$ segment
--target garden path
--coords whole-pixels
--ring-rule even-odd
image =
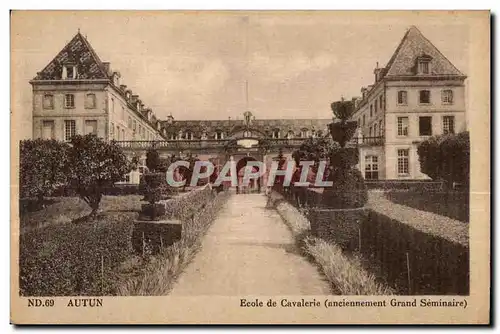
[[[290,231],[274,209],[266,209],[266,196],[259,194],[242,194],[231,196],[219,214],[204,239],[202,248],[174,286],[171,295],[211,295],[234,296],[267,295],[321,295],[330,294],[329,284],[322,278],[316,267],[299,254]]]

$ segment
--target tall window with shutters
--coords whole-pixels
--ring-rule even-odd
[[[76,135],[76,121],[74,120],[66,120],[64,121],[65,127],[65,141],[69,141],[72,137]]]
[[[370,180],[376,180],[379,178],[378,157],[379,156],[372,155],[368,155],[366,156],[365,157],[365,179]]]
[[[397,164],[397,171],[399,176],[405,176],[409,175],[409,149],[398,149],[397,152],[398,157]]]
[[[455,132],[455,128],[454,124],[455,122],[455,117],[453,116],[443,116],[443,134],[454,134]]]
[[[75,98],[74,94],[65,94],[64,102],[65,108],[74,108],[75,106]]]
[[[397,104],[400,105],[407,105],[407,91],[401,90],[402,91],[398,91],[397,100]]]
[[[398,136],[405,136],[405,137],[409,135],[409,121],[408,117],[398,117],[397,120],[397,122]]]

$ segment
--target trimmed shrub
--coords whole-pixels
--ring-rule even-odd
[[[364,179],[360,171],[354,168],[346,169],[339,168],[332,173],[329,180],[333,182],[333,187],[327,191],[324,191],[321,202],[321,206],[336,209],[359,208],[364,206],[367,202],[368,198],[367,189],[364,183]]]
[[[462,183],[468,186],[470,175],[470,141],[468,132],[463,132],[458,134],[450,134],[433,137],[421,143],[418,148],[418,152],[421,169],[421,171],[433,179],[443,179],[450,185],[454,182]]]

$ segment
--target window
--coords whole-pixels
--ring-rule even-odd
[[[97,120],[86,120],[85,123],[85,134],[93,134],[97,135]]]
[[[72,137],[76,135],[76,121],[74,120],[65,120],[65,141],[69,141]]]
[[[399,105],[406,105],[407,103],[407,91],[398,91],[398,95],[397,102]]]
[[[374,132],[373,130],[374,134],[375,137],[378,136],[377,131],[377,124],[374,124],[373,126]]]
[[[42,124],[42,138],[45,139],[55,139],[54,132],[55,128],[54,121],[52,120],[44,120]]]
[[[301,138],[307,138],[309,134],[309,131],[306,129],[302,129],[300,134]]]
[[[369,137],[372,137],[372,128],[370,125],[369,130]]]
[[[429,104],[430,102],[430,91],[428,90],[421,90],[419,93],[419,102],[422,104]]]
[[[418,73],[421,74],[429,74],[430,70],[430,64],[428,60],[419,60],[418,65]]]
[[[185,139],[188,140],[193,140],[193,133],[189,130],[187,130],[185,134]]]
[[[287,134],[287,139],[293,139],[294,137],[294,132],[291,130],[289,130]]]
[[[371,155],[367,155],[366,157],[365,155],[365,179],[370,180],[375,180],[379,178],[378,171],[378,156]]]
[[[122,118],[124,122],[126,118],[125,108],[122,106],[121,110],[122,108]]]
[[[122,140],[126,140],[125,135],[125,130],[124,129],[120,130],[122,131],[121,138]]]
[[[114,114],[115,109],[115,105],[114,98],[111,98],[111,113]]]
[[[132,119],[129,115],[128,120],[128,124],[127,122],[128,128],[130,128],[131,130],[132,126]]]
[[[138,128],[138,133],[140,137],[142,134],[142,127],[139,123]]]
[[[272,132],[272,138],[280,138],[280,133],[279,129],[274,129]]]
[[[443,116],[443,134],[451,134],[455,133],[454,130],[454,116]]]
[[[361,126],[361,118],[358,118],[357,123],[358,127]]]
[[[409,125],[408,124],[409,120],[408,117],[398,117],[397,120],[398,132],[398,136],[408,136],[409,128],[408,130]]]
[[[65,108],[74,108],[75,106],[74,95],[72,94],[65,94],[65,100],[64,98],[65,104]]]
[[[423,117],[419,117],[419,135],[422,136],[431,136],[432,134],[432,117],[430,116],[421,116]]]
[[[380,95],[379,98],[379,105],[381,112],[383,109],[383,95]]]
[[[120,128],[117,124],[116,129],[115,135],[116,135],[115,139],[117,140],[121,140],[120,134],[121,132],[120,133]]]
[[[114,137],[114,124],[112,123],[110,123],[110,127],[109,130],[110,128],[109,138],[112,140],[116,139]]]
[[[67,65],[63,66],[63,71],[62,75],[63,79],[76,79],[77,77],[77,70],[76,66],[72,65]]]
[[[135,120],[133,120],[133,123],[132,128],[134,132],[136,131],[137,127],[137,121]]]
[[[453,102],[453,91],[451,90],[443,90],[442,93],[442,103],[445,104],[452,104]]]
[[[92,93],[88,93],[90,94],[86,94],[85,101],[85,108],[88,109],[92,109],[96,108],[96,95]]]
[[[54,96],[51,94],[45,94],[43,97],[43,109],[53,109],[54,107]]]
[[[373,115],[373,105],[370,105],[370,117],[374,116]]]
[[[409,173],[409,150],[407,149],[398,149],[397,151],[398,155],[397,166],[398,175],[408,175]]]
[[[374,111],[376,115],[378,111],[378,106],[377,101],[375,101],[374,106]]]
[[[215,135],[215,139],[218,140],[224,139],[223,138],[223,132],[219,130],[217,131],[216,131]]]
[[[365,126],[365,125],[366,121],[365,123],[366,119],[365,115],[363,115],[362,120],[362,125]]]
[[[382,120],[380,120],[379,123],[379,128],[380,136],[383,136],[384,135],[382,129],[383,131],[382,126]]]

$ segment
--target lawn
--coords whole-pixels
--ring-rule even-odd
[[[465,222],[469,222],[469,193],[467,192],[452,191],[444,192],[432,192],[400,191],[391,191],[386,193],[387,198],[394,203],[414,208],[420,210],[430,212],[448,217],[457,220]]]

